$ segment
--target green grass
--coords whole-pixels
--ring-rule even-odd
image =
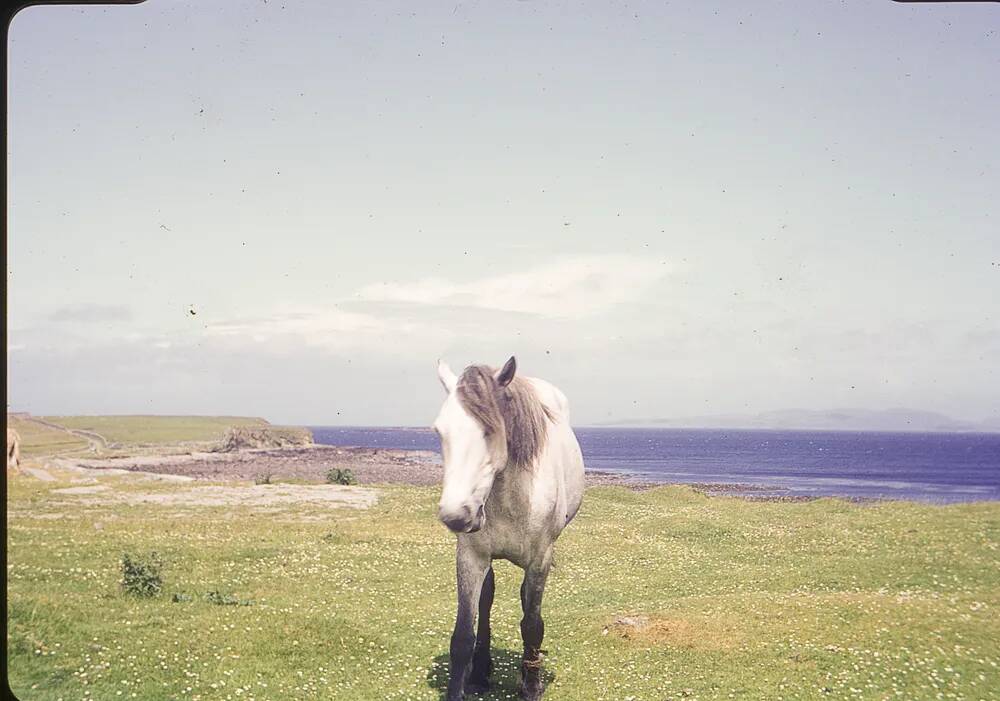
[[[227,428],[234,426],[268,426],[268,422],[261,418],[220,416],[166,416],[123,415],[119,416],[47,416],[43,419],[70,429],[80,429],[98,433],[111,443],[126,445],[144,445],[183,442],[207,442],[221,439]]]
[[[643,494],[612,487],[589,489],[581,513],[560,540],[544,606],[550,699],[996,699],[1000,692],[1000,503],[940,507],[902,503],[862,506],[829,499],[806,503],[756,503],[701,496],[686,488],[664,487]],[[445,679],[449,638],[454,614],[454,539],[435,519],[436,489],[386,486],[380,504],[367,511],[321,511],[311,506],[264,514],[239,509],[87,504],[66,508],[68,497],[48,491],[60,485],[16,477],[10,481],[8,646],[11,686],[20,699],[439,699]],[[517,675],[520,570],[498,561],[493,644],[498,688],[485,699],[513,698]],[[162,596],[138,600],[119,591],[121,552],[158,552],[164,560]],[[646,633],[625,638],[610,623],[619,614],[645,614],[655,623]],[[218,605],[233,598],[248,605]]]
[[[16,430],[21,438],[21,452],[22,456],[30,457],[38,455],[50,455],[70,453],[86,450],[89,443],[84,439],[67,432],[32,421],[23,419],[8,414],[7,421],[8,427]]]

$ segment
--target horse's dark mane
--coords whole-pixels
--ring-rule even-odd
[[[487,441],[499,448],[505,446],[508,462],[516,467],[528,468],[542,451],[547,435],[547,421],[555,420],[552,413],[538,398],[529,382],[517,376],[505,387],[501,387],[494,377],[495,370],[483,365],[472,365],[465,369],[457,384],[457,395],[463,406],[483,427]]]

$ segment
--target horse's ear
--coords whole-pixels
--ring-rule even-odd
[[[510,384],[514,377],[516,372],[516,361],[514,356],[511,356],[500,371],[495,376],[496,381],[500,387],[505,387]]]
[[[454,390],[457,383],[457,378],[455,374],[445,362],[439,359],[437,369],[439,379],[447,392],[450,393]]]

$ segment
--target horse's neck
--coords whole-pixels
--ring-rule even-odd
[[[530,471],[509,465],[498,474],[494,482],[490,497],[493,508],[514,515],[524,512],[531,506],[532,475]]]
[[[525,378],[533,387],[537,396],[554,420],[548,427],[549,435],[540,455],[536,456],[536,464],[525,468],[508,465],[496,477],[490,498],[493,511],[506,513],[518,520],[530,513],[533,501],[539,496],[536,491],[545,492],[553,479],[557,479],[556,475],[545,471],[551,467],[548,451],[560,425],[568,422],[568,405],[565,397],[559,389],[546,381],[535,378]]]

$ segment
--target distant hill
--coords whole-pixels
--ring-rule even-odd
[[[217,441],[222,439],[228,429],[237,426],[259,427],[270,426],[266,419],[254,417],[179,415],[80,415],[76,416],[45,416],[36,418],[72,431],[81,431],[103,437],[109,444],[138,445],[172,443],[195,441]]]
[[[939,413],[901,408],[874,410],[844,408],[827,410],[810,410],[794,409],[770,411],[756,414],[731,414],[698,416],[682,418],[648,418],[597,423],[596,426],[637,426],[687,428],[721,428],[825,430],[911,431],[934,432],[1000,432],[1000,418],[978,422],[956,420]]]

